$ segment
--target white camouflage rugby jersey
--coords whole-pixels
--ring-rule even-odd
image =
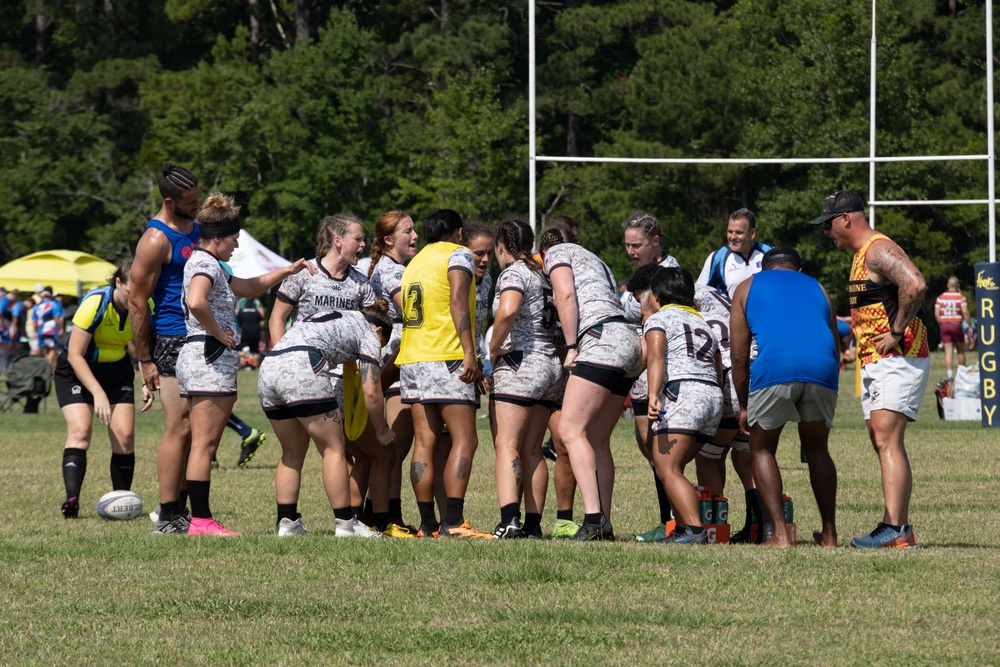
[[[490,295],[493,285],[493,280],[491,275],[488,271],[476,286],[476,310],[475,315],[477,356],[481,361],[488,353],[488,349],[485,342],[485,332],[490,306]]]
[[[364,273],[351,266],[343,278],[334,278],[321,263],[319,259],[309,260],[317,269],[315,274],[303,271],[288,277],[281,283],[277,295],[279,300],[294,306],[293,324],[311,315],[336,310],[359,310],[364,306],[371,305],[376,301],[375,293]]]
[[[715,334],[719,344],[723,368],[731,368],[731,346],[729,334],[730,328],[730,314],[732,302],[728,295],[706,285],[696,284],[695,289],[695,305]]]
[[[664,384],[680,380],[699,380],[714,383],[718,382],[714,360],[719,348],[719,343],[709,324],[700,316],[678,307],[667,307],[650,316],[645,323],[643,335],[653,330],[662,331],[666,338],[664,350]]]
[[[223,330],[236,333],[234,318],[235,297],[229,285],[230,276],[221,263],[211,252],[196,246],[184,267],[182,293],[184,313],[188,336],[201,335],[210,335],[189,309],[187,303],[187,298],[192,278],[199,275],[207,277],[213,283],[208,294],[208,300],[213,317]]]
[[[639,324],[641,321],[641,304],[630,292],[626,292],[622,297],[622,301],[626,316],[629,321]],[[665,254],[658,265],[665,268],[680,268],[679,262],[672,256]]]
[[[401,310],[392,299],[401,291],[403,273],[406,267],[388,255],[381,255],[369,279],[370,284],[376,298],[386,299],[389,303],[389,315],[394,323],[402,323]]]
[[[297,326],[290,328],[275,346],[272,352],[278,352],[296,346],[305,346],[314,348],[319,351],[330,366],[336,366],[350,361],[361,360],[368,361],[380,366],[381,346],[380,336],[359,311],[327,311],[302,318]]]
[[[522,301],[511,330],[503,344],[502,351],[506,353],[514,350],[551,355],[555,355],[555,337],[556,317],[555,308],[547,282],[539,272],[531,270],[523,260],[518,260],[505,268],[498,277],[496,294],[493,301],[493,312],[495,317],[500,305],[501,294],[508,291],[516,291],[522,295]]]
[[[595,255],[577,244],[564,243],[553,246],[546,254],[544,263],[546,276],[550,276],[554,269],[569,266],[572,270],[579,316],[577,336],[598,323],[611,319],[625,319],[625,315],[616,286],[616,282],[609,267]]]

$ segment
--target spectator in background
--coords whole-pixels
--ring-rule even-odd
[[[37,344],[38,356],[45,356],[54,370],[59,353],[62,348],[62,336],[64,325],[64,315],[61,303],[53,298],[52,292],[47,287],[38,294],[40,301],[32,310],[31,318],[34,324],[35,333]]]
[[[261,326],[265,313],[262,303],[257,297],[243,297],[236,304],[236,318],[240,333],[242,349],[247,352],[246,363],[241,367],[248,368],[258,368],[261,361],[260,346]]]
[[[752,275],[760,271],[763,256],[772,246],[755,241],[756,233],[756,218],[754,212],[744,207],[730,214],[727,227],[726,245],[710,254],[706,259],[703,269],[696,282],[714,287],[721,292],[727,292],[731,299],[738,285]]]
[[[949,379],[953,379],[953,353],[957,351],[957,363],[964,366],[966,362],[965,351],[965,333],[962,325],[964,321],[967,328],[972,329],[972,324],[966,298],[960,291],[960,285],[957,277],[951,275],[947,282],[947,291],[936,298],[934,309],[934,315],[940,327],[941,339],[944,347],[946,372]]]
[[[11,322],[10,309],[11,305],[10,298],[11,294],[4,288],[0,286],[0,375],[5,375],[11,351],[10,328],[10,320]]]

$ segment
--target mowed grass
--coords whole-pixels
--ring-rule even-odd
[[[227,431],[213,482],[213,512],[229,527],[244,532],[234,539],[153,536],[147,518],[116,524],[96,518],[96,499],[109,489],[107,436],[95,437],[78,521],[64,521],[58,511],[63,498],[60,464],[65,429],[53,396],[44,415],[0,415],[0,663],[5,665],[220,664],[244,665],[685,664],[1000,664],[998,470],[998,434],[973,423],[942,422],[936,415],[932,382],[922,406],[922,418],[906,434],[916,480],[911,515],[922,548],[903,552],[822,549],[808,539],[819,521],[793,427],[787,430],[778,453],[786,490],[795,500],[799,545],[785,552],[745,546],[684,547],[629,543],[581,544],[553,541],[500,543],[417,540],[337,540],[314,452],[307,461],[300,509],[313,537],[278,540],[274,535],[273,472],[280,451],[272,435],[246,470],[235,468],[239,439]],[[880,478],[849,371],[842,376],[841,402],[830,448],[839,472],[838,521],[841,543],[871,530],[882,515]],[[634,446],[631,421],[621,420],[613,444],[618,468],[613,521],[618,535],[649,529],[658,515],[650,470]],[[487,420],[481,419],[480,442],[466,508],[472,525],[489,531],[498,519]],[[150,507],[156,504],[155,453],[163,427],[158,405],[137,423],[137,472],[134,487]],[[242,373],[237,413],[255,426],[267,424],[255,400],[255,373]],[[731,521],[742,524],[744,502],[736,476],[730,472]],[[404,487],[404,510],[410,521],[417,519],[411,491]],[[542,524],[548,533],[555,518],[553,493]],[[938,354],[931,380],[944,375]]]

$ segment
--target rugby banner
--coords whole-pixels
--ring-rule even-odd
[[[997,392],[1000,387],[1000,371],[998,371],[998,356],[1000,356],[1000,342],[996,336],[1000,327],[1000,262],[979,262],[974,265],[976,277],[976,293],[979,347],[980,383],[983,427],[1000,427],[1000,397]]]

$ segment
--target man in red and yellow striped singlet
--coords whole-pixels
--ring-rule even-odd
[[[957,351],[958,365],[965,365],[965,334],[962,327],[963,319],[970,330],[972,326],[966,298],[959,290],[960,285],[957,277],[951,276],[947,282],[948,290],[937,297],[935,302],[934,313],[940,327],[941,339],[944,346],[946,371],[949,379],[953,377],[953,351]]]
[[[929,376],[927,331],[921,316],[921,307],[926,285],[921,273],[900,248],[886,236],[872,229],[865,217],[862,199],[853,192],[838,191],[824,200],[823,214],[811,221],[835,241],[838,248],[849,249],[855,253],[848,285],[853,331],[856,338],[863,382],[862,405],[871,441],[879,457],[882,475],[885,504],[883,519],[870,535],[850,540],[852,546],[866,548],[892,547],[903,548],[916,546],[913,530],[909,523],[908,510],[912,487],[912,475],[904,444],[906,423],[915,419]]]

